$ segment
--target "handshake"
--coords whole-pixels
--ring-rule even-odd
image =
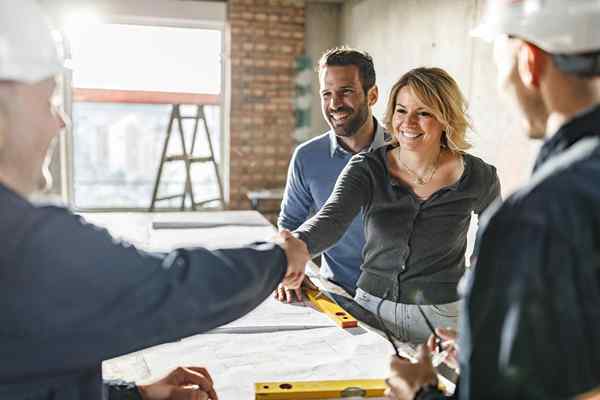
[[[305,273],[305,266],[311,258],[306,245],[305,242],[297,238],[288,230],[283,229],[271,240],[280,246],[285,252],[288,264],[287,271],[280,286],[282,286],[287,289],[298,290],[303,282]]]

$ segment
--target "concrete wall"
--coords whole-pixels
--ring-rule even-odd
[[[306,4],[305,15],[306,20],[305,25],[305,48],[306,54],[312,61],[315,66],[320,57],[325,50],[332,48],[341,44],[340,33],[341,4],[310,2]],[[312,136],[316,136],[329,129],[327,124],[322,115],[320,107],[319,85],[317,72],[313,73],[313,79],[311,87],[314,100],[311,106],[311,128]]]
[[[482,0],[347,0],[342,7],[341,26],[341,42],[366,50],[374,57],[381,97],[375,108],[375,116],[382,117],[390,88],[398,77],[409,69],[420,66],[438,66],[444,68],[456,79],[468,100],[475,132],[471,135],[474,146],[472,152],[498,167],[504,195],[510,192],[527,178],[538,145],[525,139],[518,119],[515,114],[498,95],[491,46],[478,40],[470,38],[468,34],[478,19],[482,6]]]

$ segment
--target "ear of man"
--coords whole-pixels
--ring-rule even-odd
[[[377,85],[375,85],[369,89],[367,93],[367,98],[368,104],[370,107],[374,106],[378,99],[379,94]]]
[[[548,54],[546,53],[538,47],[528,42],[523,42],[518,51],[518,71],[523,84],[529,89],[539,90],[541,77],[545,70],[546,64],[548,60]]]

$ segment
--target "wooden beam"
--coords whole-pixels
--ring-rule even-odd
[[[73,100],[80,102],[97,102],[120,103],[155,104],[192,104],[219,105],[221,100],[219,95],[200,93],[184,93],[170,92],[118,90],[99,89],[73,88]]]

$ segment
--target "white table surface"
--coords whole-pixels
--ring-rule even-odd
[[[103,367],[105,378],[119,378],[144,382],[155,381],[177,365],[199,365],[208,367],[215,381],[215,386],[221,400],[254,399],[254,382],[264,381],[386,378],[392,347],[379,335],[362,327],[344,330],[335,326],[307,304],[286,305],[269,298],[259,308],[232,324],[212,332],[193,336],[174,343],[160,345],[104,362]],[[256,211],[218,211],[213,212],[125,213],[88,213],[82,214],[89,222],[105,227],[115,236],[129,241],[146,250],[162,251],[181,246],[235,247],[272,237],[276,230]],[[234,225],[195,229],[152,229],[152,222],[207,222]],[[265,322],[271,312],[283,330],[273,329],[271,322]],[[257,326],[258,331],[236,330],[243,326]],[[302,329],[296,327],[307,324],[315,326]],[[260,331],[265,324],[271,328]],[[256,226],[239,226],[248,223]],[[289,325],[297,325],[294,330]]]

